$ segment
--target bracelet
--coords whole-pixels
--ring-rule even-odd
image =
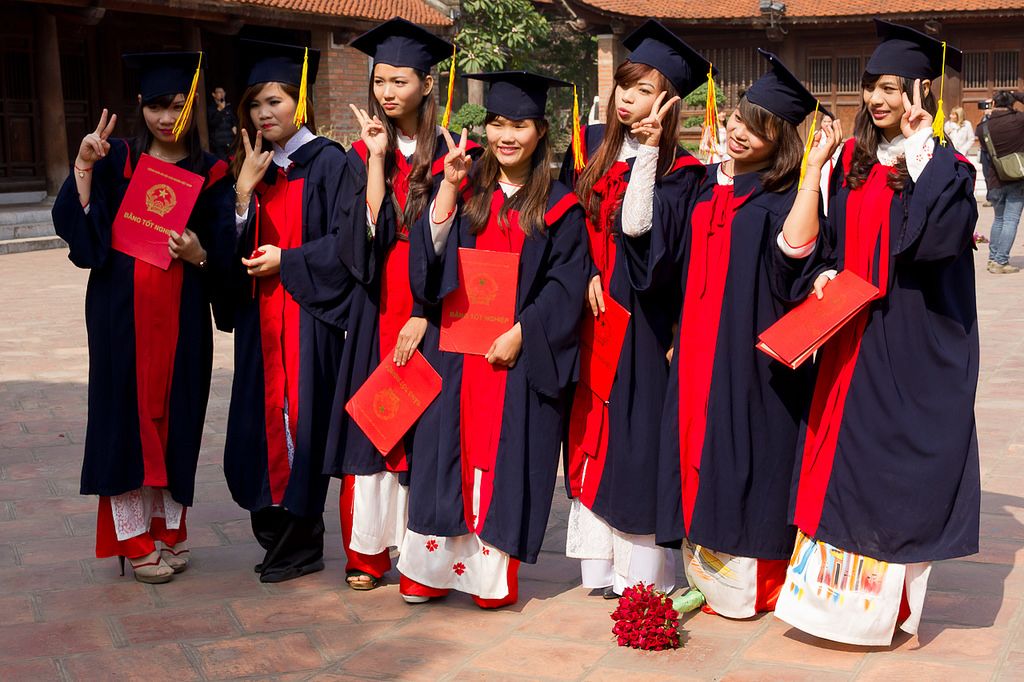
[[[75,171],[77,171],[79,178],[84,178],[86,172],[92,172],[93,168],[92,167],[84,168],[79,167],[75,164],[74,166]]]
[[[436,220],[432,212],[430,217],[431,221],[434,225],[441,225],[445,223],[452,216],[456,209],[458,205],[454,205],[448,213],[440,220]]]
[[[798,191],[811,191],[816,193],[820,193],[820,189],[813,187],[800,187]]]

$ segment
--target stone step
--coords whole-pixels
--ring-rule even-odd
[[[60,238],[55,236],[40,236],[18,239],[10,239],[0,241],[0,255],[19,253],[42,250],[53,249],[67,248],[67,244]]]
[[[37,203],[28,205],[10,206],[0,207],[0,226],[23,224],[30,224],[52,222],[51,213],[52,205],[42,204]]]
[[[38,237],[51,237],[56,235],[53,223],[47,220],[33,223],[23,223],[11,225],[0,224],[0,241]]]

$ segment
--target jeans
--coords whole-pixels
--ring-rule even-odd
[[[1009,183],[997,188],[992,188],[988,191],[987,198],[992,204],[995,216],[992,224],[990,236],[989,259],[1001,265],[1008,264],[1009,254],[1014,242],[1024,206],[1024,181],[1020,182]]]

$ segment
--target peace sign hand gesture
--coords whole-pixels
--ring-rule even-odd
[[[106,156],[110,148],[108,140],[114,129],[117,119],[116,114],[110,116],[108,121],[108,109],[103,109],[99,122],[95,130],[84,137],[81,143],[77,158],[74,165],[82,170],[90,168],[100,159]]]
[[[442,132],[449,150],[444,160],[445,181],[457,190],[467,176],[472,164],[472,159],[467,153],[468,136],[466,127],[462,129],[460,143],[456,146],[448,130],[442,128]]]
[[[913,89],[913,103],[904,91],[902,95],[904,110],[900,123],[901,131],[905,138],[909,138],[914,134],[920,131],[931,127],[933,120],[932,115],[922,107],[921,84],[921,79],[915,79]]]
[[[366,110],[358,108],[350,102],[349,106],[356,118],[360,126],[360,137],[366,146],[370,155],[379,158],[383,158],[387,152],[388,138],[385,126],[377,116],[370,116]]]
[[[809,151],[807,167],[821,169],[831,158],[843,140],[842,128],[840,120],[824,116],[821,123],[821,128],[816,132]]]
[[[632,125],[631,133],[643,144],[655,147],[659,145],[662,132],[662,121],[676,102],[680,101],[680,96],[675,96],[666,103],[662,104],[667,95],[667,91],[662,91],[655,100],[648,116]]]
[[[254,144],[250,144],[248,133],[243,127],[241,133],[245,157],[236,182],[236,191],[238,195],[244,196],[247,203],[253,189],[263,177],[273,158],[273,151],[262,151],[262,131],[257,131]]]

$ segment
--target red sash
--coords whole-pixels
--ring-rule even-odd
[[[794,521],[805,534],[814,538],[820,521],[824,499],[831,476],[846,399],[851,385],[863,336],[871,310],[870,305],[835,335],[821,350],[822,356],[811,405],[801,462],[800,478],[795,508]],[[845,229],[844,267],[867,280],[877,283],[880,298],[887,294],[890,239],[890,208],[895,193],[886,183],[892,168],[875,163],[864,185],[849,193],[846,206]],[[854,140],[850,139],[844,152],[843,167],[849,168]]]
[[[288,456],[288,440],[296,437],[299,412],[299,307],[281,284],[280,275],[256,278],[258,284],[261,341],[264,375],[265,421],[267,441],[268,473],[273,504],[280,504],[288,484],[291,467]],[[279,168],[277,181],[266,189],[260,205],[261,243],[274,244],[283,249],[298,247],[302,242],[302,203],[304,184],[303,179],[289,180],[285,171]],[[284,413],[287,401],[288,434],[285,429]]]

